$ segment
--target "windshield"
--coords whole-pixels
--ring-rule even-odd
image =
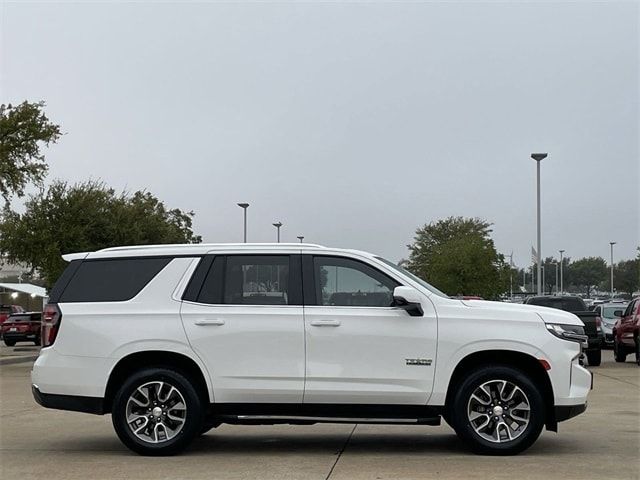
[[[449,296],[439,290],[406,269],[392,262],[381,257],[374,257],[381,261],[390,267],[402,274],[410,278],[425,288],[429,291],[439,296],[446,298],[450,298]]]
[[[611,306],[606,306],[602,308],[602,317],[604,318],[611,319],[615,319],[619,318],[614,315],[615,310],[616,311],[623,311],[626,307],[626,305],[625,305],[617,304],[619,305]]]

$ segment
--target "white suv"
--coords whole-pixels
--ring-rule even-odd
[[[379,423],[438,425],[442,416],[474,452],[511,455],[530,447],[544,427],[557,432],[557,423],[583,412],[592,383],[591,373],[579,364],[584,326],[576,316],[559,310],[503,303],[452,299],[395,264],[369,253],[301,244],[202,244],[112,248],[63,256],[70,263],[54,287],[43,316],[43,347],[31,373],[35,400],[45,407],[99,414],[111,413],[115,431],[126,446],[140,454],[161,455],[177,453],[198,435],[221,424],[310,424],[318,422]]]

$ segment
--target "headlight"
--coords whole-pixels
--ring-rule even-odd
[[[546,327],[549,332],[561,339],[580,343],[583,347],[587,347],[588,336],[584,332],[584,327],[580,326],[572,325],[558,324],[546,323]]]

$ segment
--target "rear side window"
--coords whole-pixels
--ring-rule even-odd
[[[129,300],[135,296],[170,262],[172,258],[135,258],[131,259],[85,260],[78,266],[74,274],[60,295],[59,302],[104,302]]]
[[[224,288],[223,299],[225,304],[270,305],[289,305],[289,256],[228,256],[224,279]]]
[[[183,296],[183,300],[207,304],[248,305],[302,305],[301,260],[299,255],[221,255],[214,258],[203,258]]]

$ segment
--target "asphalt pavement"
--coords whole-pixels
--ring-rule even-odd
[[[183,455],[165,458],[140,457],[130,452],[120,443],[112,429],[110,417],[49,410],[39,407],[31,397],[29,377],[34,350],[14,352],[3,346],[0,352],[0,479],[93,479],[335,479],[543,479],[640,479],[640,368],[631,362],[616,365],[610,351],[605,352],[602,367],[593,367],[595,382],[587,413],[560,424],[559,433],[545,432],[534,446],[524,453],[513,457],[481,457],[467,452],[449,427],[364,425],[320,424],[311,426],[222,426],[201,437]],[[23,356],[18,362],[2,363]]]

